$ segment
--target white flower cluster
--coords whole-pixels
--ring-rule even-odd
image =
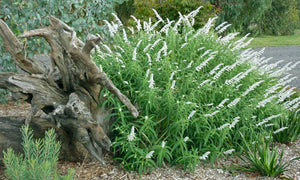
[[[222,45],[223,43],[223,45],[228,43],[238,35],[240,33],[236,32],[238,33],[230,33],[224,37],[220,36],[218,39],[219,43],[220,41]]]
[[[175,72],[176,71],[173,71],[170,76],[169,80],[172,80],[174,76]]]
[[[240,117],[238,116],[239,117],[235,117],[233,122],[230,124],[231,123],[226,123],[221,126],[218,128],[216,129],[221,130],[225,128],[225,127],[229,126],[229,129],[232,129],[239,121]]]
[[[213,25],[215,20],[216,20],[217,17],[213,17],[215,18],[209,18],[208,22],[201,28],[197,30],[197,31],[193,37],[195,38],[201,34],[208,34],[208,33]]]
[[[209,79],[204,80],[203,83],[202,81],[198,87],[199,88],[208,82],[212,80]]]
[[[218,70],[218,74],[217,72],[215,76],[214,75],[212,79],[215,80],[217,80],[222,74],[225,70],[228,70],[226,69],[230,66],[227,65],[225,66],[219,71]]]
[[[154,151],[150,151],[145,157],[147,159],[151,159],[154,153]]]
[[[214,56],[211,56],[204,61],[198,66],[194,69],[197,69],[195,70],[199,72],[205,65],[206,67],[206,65],[210,60],[214,59]]]
[[[204,117],[211,117],[220,112],[221,111],[217,110],[212,113],[210,114],[204,114]]]
[[[207,152],[203,154],[203,155],[198,158],[201,160],[206,160],[207,159],[209,154],[210,154],[210,151],[207,151]]]
[[[273,99],[277,98],[277,95],[274,95],[270,96],[270,97],[263,100],[258,103],[256,107],[258,108],[263,107],[268,103],[272,101]]]
[[[134,20],[137,25],[136,26],[136,27],[139,32],[142,28],[142,26],[140,22],[140,19],[138,19],[132,15],[131,16]]]
[[[219,64],[209,72],[210,75],[214,75],[215,74],[217,70],[219,70],[222,65],[224,65],[224,63],[221,63]]]
[[[189,113],[188,119],[191,119],[194,115],[196,112],[194,109],[190,114]]]
[[[153,73],[151,73],[150,78],[149,82],[148,80],[149,84],[149,88],[152,89],[154,88],[154,84],[155,84],[153,77],[154,76]]]
[[[229,128],[232,129],[239,121],[240,117],[235,117],[233,122],[229,125]]]
[[[135,137],[134,126],[132,126],[130,134],[129,134],[127,139],[129,140],[127,141],[133,141]]]
[[[230,149],[222,153],[226,154],[224,155],[228,155],[232,154],[233,151],[234,153],[235,149]]]
[[[241,72],[239,73],[231,79],[230,80],[226,80],[225,83],[226,85],[235,84],[239,82],[244,78],[253,70],[254,70],[254,67],[253,67],[249,69],[245,72]]]
[[[172,20],[173,21],[169,21],[165,26],[162,27],[164,28],[160,28],[162,29],[158,32],[162,33],[166,33],[164,34],[168,35],[169,28],[171,27],[172,23],[176,22]]]
[[[283,90],[279,92],[277,96],[278,96],[278,100],[277,103],[281,103],[287,99],[287,98],[292,97],[290,96],[296,93],[295,88],[290,88],[289,86],[285,86],[287,87],[283,88]]]
[[[225,99],[221,101],[221,102],[217,107],[217,109],[221,109],[219,108],[224,107],[224,105],[226,102],[227,101],[230,99],[226,98]]]
[[[141,43],[142,41],[141,39],[137,44],[135,48],[134,48],[132,60],[136,60],[137,53],[137,49]]]
[[[185,137],[183,141],[186,142],[189,140],[189,137]]]
[[[170,88],[171,89],[175,89],[175,86],[176,80],[174,80],[173,79],[172,84]]]
[[[229,108],[230,108],[236,105],[241,99],[242,98],[237,98],[235,99],[230,103],[226,106]]]
[[[284,129],[288,129],[288,127],[283,127],[273,132],[273,134],[276,134],[280,132],[286,130]]]
[[[282,87],[282,85],[281,84],[277,84],[265,90],[266,92],[264,95],[265,99],[266,98],[271,94],[275,93],[276,91]]]
[[[258,86],[262,83],[264,82],[264,80],[260,80],[262,81],[259,81],[250,86],[242,95],[242,96],[246,96],[248,93],[252,91]]]
[[[225,127],[230,126],[230,123],[226,123],[224,124],[218,128],[216,129],[221,130],[225,128]]]
[[[290,108],[296,105],[298,106],[300,101],[300,97],[299,97],[297,98],[296,98],[290,101],[288,101],[284,103],[285,107]]]
[[[283,114],[279,114],[277,115],[273,115],[267,118],[263,119],[260,123],[256,124],[256,126],[260,126],[275,118],[279,117]]]
[[[164,141],[162,141],[162,145],[161,145],[163,149],[165,146],[166,142]]]

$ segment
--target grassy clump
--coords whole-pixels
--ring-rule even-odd
[[[235,42],[231,40],[237,34],[230,34],[224,37],[218,37],[218,34],[223,32],[226,27],[219,27],[216,31],[212,31],[213,18],[203,28],[196,30],[191,27],[196,10],[188,15],[186,19],[182,17],[178,22],[166,21],[161,29],[155,30],[156,23],[144,22],[143,29],[138,19],[136,27],[127,32],[117,19],[117,23],[107,23],[114,40],[113,46],[102,44],[96,55],[95,62],[130,99],[138,106],[141,115],[136,119],[132,118],[130,114],[122,104],[111,94],[104,89],[108,101],[114,108],[115,122],[113,126],[114,135],[113,144],[114,155],[123,165],[127,169],[142,172],[168,162],[173,165],[178,165],[188,169],[193,170],[196,164],[202,161],[213,162],[218,158],[233,151],[241,152],[240,143],[251,142],[273,131],[275,126],[283,122],[289,122],[287,106],[282,105],[282,102],[290,102],[290,95],[283,90],[280,95],[283,100],[279,102],[279,93],[286,81],[277,82],[276,77],[279,73],[271,74],[269,65],[259,69],[258,65],[263,66],[265,60],[259,56],[261,52],[243,51],[241,55],[239,50],[249,44],[243,42],[244,38]],[[293,109],[297,108],[298,101],[292,105]],[[244,134],[245,140],[241,139],[240,133]],[[157,13],[157,19],[161,18]],[[162,23],[162,19],[157,23]]]
[[[249,142],[244,142],[244,149],[245,155],[240,157],[243,161],[247,162],[247,166],[241,166],[240,169],[244,171],[257,172],[258,172],[262,175],[272,177],[276,177],[280,175],[284,172],[288,170],[289,163],[296,160],[300,159],[300,157],[292,159],[287,162],[283,163],[283,156],[284,150],[282,149],[279,155],[278,147],[277,146],[273,148],[273,145],[271,146],[272,137],[268,137],[270,138],[266,141],[265,138],[261,138],[254,142],[254,145],[247,143]]]
[[[290,120],[288,121],[281,120],[274,128],[273,136],[275,141],[282,143],[287,143],[295,141],[299,137],[300,133],[300,109],[292,111],[291,111],[288,118]]]
[[[57,171],[57,164],[60,146],[60,143],[55,141],[55,131],[52,129],[45,133],[45,138],[34,141],[33,138],[32,130],[29,130],[29,126],[23,126],[21,130],[23,137],[23,146],[24,154],[18,155],[15,154],[12,148],[9,148],[4,154],[4,163],[6,168],[5,173],[6,177],[13,180],[18,179],[54,179],[74,179],[72,170],[70,170],[68,175],[61,177],[60,176]]]

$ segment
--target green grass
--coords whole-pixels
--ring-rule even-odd
[[[300,29],[296,30],[294,35],[286,36],[275,36],[267,35],[256,37],[254,37],[254,39],[249,46],[246,47],[249,48],[255,48],[266,47],[285,46],[289,46],[300,45]],[[245,39],[248,40],[252,37]],[[235,38],[238,39],[242,37],[240,37]]]

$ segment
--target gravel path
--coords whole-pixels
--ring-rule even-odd
[[[269,62],[273,62],[273,63],[280,60],[284,60],[284,62],[280,63],[279,66],[281,67],[290,62],[296,63],[296,62],[300,61],[300,46],[288,46],[284,47],[266,47],[264,52],[263,55],[263,56],[268,57],[273,57],[273,59]],[[290,85],[300,89],[300,64],[298,64],[297,67],[290,71],[289,73],[293,75],[294,76],[298,77],[297,79],[292,82],[291,83]],[[257,48],[259,49],[254,49],[257,50],[261,50],[261,48]]]

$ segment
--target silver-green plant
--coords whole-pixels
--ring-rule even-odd
[[[200,162],[213,162],[219,157],[234,151],[241,151],[240,144],[244,142],[240,136],[239,131],[247,138],[247,142],[274,131],[272,125],[288,117],[289,109],[281,103],[291,99],[289,90],[283,87],[293,79],[284,76],[280,78],[281,73],[296,66],[291,64],[281,68],[276,67],[278,63],[268,65],[268,59],[261,57],[263,51],[243,50],[251,41],[245,42],[246,37],[235,42],[233,39],[238,33],[233,33],[223,36],[227,26],[225,23],[213,29],[215,18],[211,18],[201,29],[193,29],[194,18],[201,8],[199,8],[187,15],[180,14],[180,19],[176,22],[169,19],[164,19],[154,10],[158,21],[154,23],[150,21],[142,22],[134,17],[136,27],[125,27],[117,17],[115,22],[106,22],[113,40],[113,44],[100,44],[94,57],[96,63],[116,85],[120,89],[139,107],[140,115],[137,119],[131,118],[130,114],[123,105],[108,92],[104,90],[107,98],[106,104],[112,104],[115,121],[112,127],[114,136],[113,145],[114,155],[128,170],[145,171],[149,168],[163,165],[163,161],[168,162],[172,165],[180,165],[187,169],[193,170],[196,164]],[[165,153],[161,153],[158,147],[165,141]],[[153,151],[152,156],[145,161],[145,156]],[[300,103],[298,100],[293,107],[295,108]]]
[[[74,179],[74,173],[73,169],[69,170],[68,175],[61,177],[57,170],[57,164],[60,147],[60,143],[56,142],[56,138],[55,131],[52,129],[46,131],[44,139],[40,139],[34,140],[32,130],[30,130],[28,125],[22,127],[21,131],[23,136],[23,148],[24,154],[16,155],[13,149],[9,148],[4,154],[4,163],[6,168],[5,173],[6,177],[13,180],[22,179],[41,179],[45,180],[49,179]]]

